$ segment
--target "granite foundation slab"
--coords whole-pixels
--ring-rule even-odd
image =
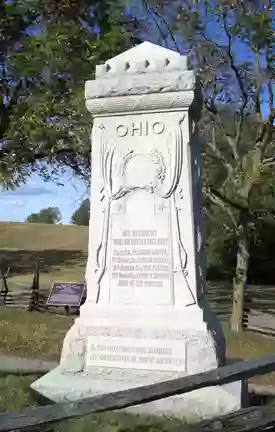
[[[89,373],[79,373],[71,374],[63,372],[61,367],[59,366],[48,374],[37,381],[32,386],[33,390],[37,391],[45,397],[57,403],[68,401],[75,401],[86,398],[101,395],[108,393],[137,387],[143,384],[150,384],[143,375],[142,380],[139,371],[132,371],[131,376],[132,380],[129,380],[128,370],[113,370],[112,373],[101,370],[90,371]],[[184,418],[190,421],[215,417],[235,411],[241,407],[242,382],[235,382],[224,386],[210,387],[194,391],[184,395],[167,398],[161,400],[128,408],[124,410],[131,413],[152,416],[160,416]],[[161,379],[169,379],[169,375],[162,374]],[[147,373],[151,374],[152,370]]]
[[[133,308],[101,308],[86,304],[81,314],[65,338],[60,365],[48,374],[31,385],[33,389],[54,402],[72,401],[103,394],[141,386],[194,374],[213,369],[225,364],[225,344],[220,325],[205,302],[201,307],[195,306],[181,310],[162,308],[158,311],[147,308],[137,310]],[[245,390],[241,382],[235,382],[227,385],[200,389],[181,396],[177,396],[126,409],[130,412],[149,415],[175,416],[192,420],[200,418],[210,418],[241,409]]]

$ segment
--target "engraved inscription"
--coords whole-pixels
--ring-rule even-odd
[[[139,230],[122,230],[121,237],[116,237],[112,239],[112,281],[116,281],[117,287],[154,287],[163,288],[164,282],[170,279],[169,241],[168,237],[157,237],[157,230],[143,229]]]
[[[147,339],[121,338],[95,337],[88,337],[88,344],[87,367],[99,366],[104,367],[115,367],[139,369],[169,370],[176,371],[178,370],[185,371],[186,367],[186,344],[182,341],[175,341]]]
[[[111,218],[110,247],[109,262],[108,266],[110,281],[109,299],[111,304],[162,305],[173,304],[172,246],[171,242],[169,213],[155,214],[157,203],[152,194],[141,191],[129,195],[125,201],[124,214],[113,214]]]
[[[141,122],[143,121],[139,122],[133,122],[128,126],[127,126],[123,124],[119,124],[116,128],[116,132],[118,137],[123,138],[121,137],[132,136],[147,136],[151,134],[159,135],[163,133],[165,129],[165,124],[162,122],[156,121],[152,123],[150,123],[147,121]]]

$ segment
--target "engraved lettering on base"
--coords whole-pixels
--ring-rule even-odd
[[[186,343],[183,341],[176,341],[147,339],[121,338],[95,337],[88,337],[88,345],[86,367],[109,367],[129,369],[133,369],[163,371],[177,371],[186,372]]]

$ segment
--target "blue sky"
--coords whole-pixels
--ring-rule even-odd
[[[88,196],[87,186],[78,180],[70,173],[66,173],[62,178],[63,186],[59,186],[50,182],[44,182],[39,175],[35,174],[31,177],[28,183],[18,188],[14,191],[4,191],[0,192],[0,221],[24,221],[30,213],[39,211],[43,208],[51,206],[59,207],[62,217],[62,223],[69,223],[72,214],[79,205],[82,200]]]

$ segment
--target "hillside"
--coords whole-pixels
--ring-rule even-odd
[[[41,272],[41,285],[48,289],[54,281],[63,280],[73,280],[71,281],[83,280],[84,276],[87,256],[88,236],[88,227],[83,227],[67,225],[55,225],[23,223],[0,222],[0,262],[11,267],[11,271],[8,281],[12,286],[14,282],[22,284],[30,284],[34,273],[36,258],[39,256]]]

